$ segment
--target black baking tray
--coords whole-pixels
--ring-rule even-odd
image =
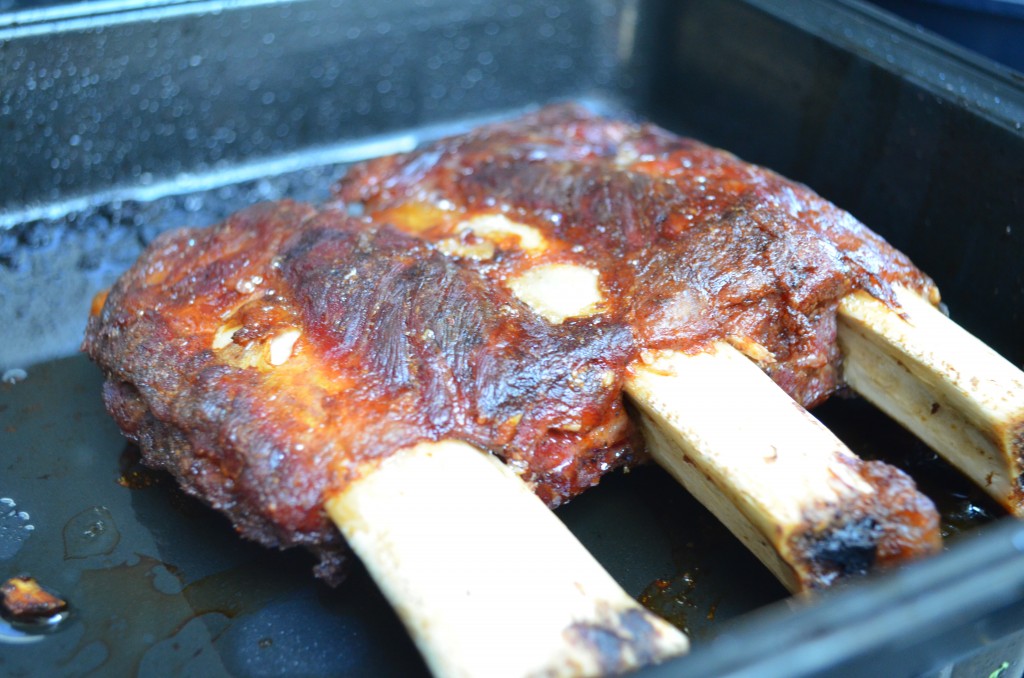
[[[158,232],[176,226],[209,224],[252,202],[287,196],[318,201],[347,164],[557,100],[574,99],[598,110],[642,117],[731,150],[810,185],[878,230],[937,280],[955,319],[1019,365],[1024,358],[1021,315],[1024,305],[1024,84],[1020,77],[856,1],[532,1],[381,0],[371,3],[308,1],[89,2],[0,14],[0,375],[0,558],[0,578],[27,572],[69,598],[73,616],[53,633],[30,636],[0,625],[0,673],[7,675],[419,675],[426,671],[397,620],[360,567],[336,590],[314,581],[304,554],[268,552],[238,539],[226,521],[143,468],[102,409],[99,371],[77,352],[91,297],[114,280]],[[645,674],[703,676],[752,675],[1020,676],[1024,670],[1024,526],[1002,514],[906,434],[858,400],[829,402],[820,415],[861,454],[881,456],[910,470],[927,492],[942,494],[949,548],[939,557],[808,600],[794,600],[697,504],[655,467],[612,477],[557,513],[625,588],[691,631],[693,654]]]

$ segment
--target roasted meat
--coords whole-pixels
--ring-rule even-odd
[[[324,497],[362,472],[367,462],[419,441],[458,438],[495,452],[536,486],[537,493],[553,506],[594,484],[605,471],[637,460],[639,441],[622,408],[619,379],[633,351],[630,329],[624,325],[588,320],[553,326],[530,312],[507,291],[493,286],[425,243],[388,225],[353,219],[340,212],[284,202],[253,207],[210,229],[177,231],[160,237],[110,292],[100,313],[90,319],[85,348],[108,372],[104,395],[109,410],[128,437],[140,445],[146,463],[171,472],[186,489],[226,512],[242,533],[267,545],[307,545],[325,555],[320,573],[330,578],[337,570],[339,537],[322,512]]]
[[[724,337],[740,345],[796,400],[811,408],[837,389],[836,308],[841,297],[860,288],[885,301],[893,300],[891,285],[897,282],[939,300],[935,285],[904,256],[851,216],[801,185],[694,140],[678,137],[649,124],[636,124],[595,116],[579,106],[551,106],[534,115],[434,143],[411,153],[386,157],[355,167],[337,184],[336,195],[346,203],[359,203],[378,219],[403,225],[425,239],[473,238],[473,228],[463,228],[469,214],[494,213],[534,228],[546,240],[546,252],[525,258],[514,247],[500,251],[477,267],[497,283],[543,262],[572,262],[599,271],[606,300],[603,316],[631,327],[638,351],[672,348],[694,352]]]
[[[33,577],[23,575],[9,578],[0,585],[0,618],[24,626],[43,626],[54,623],[68,612],[68,603],[39,584]]]
[[[793,399],[810,407],[839,388],[836,306],[850,291],[863,290],[886,302],[896,281],[937,300],[936,288],[907,259],[851,217],[805,188],[718,150],[647,125],[604,119],[572,105],[558,107],[354,167],[336,187],[337,203],[315,208],[286,201],[253,207],[212,228],[177,231],[160,236],[115,286],[89,323],[84,348],[106,371],[105,402],[126,435],[140,445],[147,463],[168,470],[189,490],[228,514],[240,532],[267,545],[308,547],[321,554],[320,575],[335,578],[342,558],[341,538],[322,513],[323,501],[393,451],[424,440],[461,439],[495,453],[520,474],[553,507],[595,484],[603,473],[644,460],[641,442],[623,404],[622,389],[632,365],[661,349],[696,352],[724,338],[758,362]],[[891,512],[909,553],[932,551],[937,534],[934,508],[899,470],[871,461],[856,471],[899,507]],[[564,277],[568,299],[537,305],[524,290],[532,273],[543,267]],[[864,527],[877,542],[877,524]]]
[[[892,304],[895,284],[938,301],[936,286],[901,254],[851,216],[802,186],[696,141],[678,137],[656,127],[600,117],[572,105],[549,107],[534,115],[437,142],[407,154],[378,159],[353,169],[336,187],[336,196],[377,219],[394,223],[462,260],[496,285],[519,291],[543,267],[566,266],[598,273],[600,283],[593,305],[584,311],[632,328],[637,359],[627,372],[632,374],[665,350],[696,354],[725,339],[755,361],[797,402],[812,408],[840,387],[840,356],[836,342],[836,312],[839,301],[858,289]],[[771,526],[790,534],[776,546],[795,573],[779,575],[794,589],[818,588],[845,576],[934,551],[940,546],[936,510],[904,473],[882,462],[864,462],[847,453],[833,459],[828,447],[821,450],[834,478],[851,474],[846,482],[864,488],[838,503],[807,497],[800,520]],[[548,301],[518,295],[543,312]],[[714,491],[743,497],[748,490],[720,488]],[[708,385],[697,382],[691,387],[699,395]]]

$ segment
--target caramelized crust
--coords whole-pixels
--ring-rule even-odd
[[[650,350],[671,348],[694,352],[724,337],[752,357],[794,398],[810,407],[837,389],[836,306],[841,296],[859,288],[888,301],[895,281],[937,297],[929,279],[866,227],[807,189],[717,150],[649,126],[601,119],[568,105],[353,167],[335,190],[340,201],[362,204],[367,216],[355,219],[342,209],[283,202],[250,208],[209,229],[177,231],[160,236],[116,285],[89,322],[84,348],[108,373],[104,399],[126,435],[140,445],[147,463],[171,471],[185,488],[228,514],[240,532],[269,546],[303,545],[321,554],[320,576],[336,579],[342,559],[341,539],[322,513],[323,500],[393,451],[423,440],[461,439],[500,455],[553,507],[595,484],[604,472],[643,460],[639,438],[622,405],[622,386],[631,364]],[[596,272],[602,299],[592,313],[554,322],[536,313],[516,295],[510,281],[540,264],[575,264]],[[910,521],[934,526],[934,509],[921,505],[910,481],[901,477],[895,505],[913,507]],[[929,538],[910,530],[908,540]]]
[[[807,408],[819,404],[841,386],[835,321],[840,298],[860,289],[887,303],[896,304],[892,284],[900,284],[939,302],[936,286],[903,255],[847,213],[802,186],[696,141],[677,137],[655,127],[605,119],[570,105],[550,107],[514,122],[491,126],[402,155],[379,159],[354,168],[334,188],[341,201],[361,203],[364,212],[439,244],[467,236],[464,225],[488,213],[535,230],[546,245],[542,252],[514,236],[498,243],[492,256],[467,256],[469,264],[499,287],[531,268],[561,261],[599,272],[604,317],[633,328],[637,356],[664,349],[695,353],[724,338],[756,361],[781,388]],[[906,474],[888,464],[843,458],[871,489],[850,506],[809,506],[803,524],[783,551],[809,589],[825,587],[837,579],[940,550],[937,511]]]
[[[633,354],[630,328],[614,323],[583,320],[562,325],[548,324],[510,295],[416,239],[393,228],[355,220],[341,213],[283,202],[251,208],[210,229],[180,231],[162,236],[112,289],[100,314],[91,318],[84,348],[107,370],[106,403],[126,435],[140,445],[147,463],[171,471],[186,489],[227,513],[241,532],[268,545],[307,545],[323,552],[325,577],[336,570],[338,538],[321,511],[324,499],[387,453],[423,440],[462,439],[501,455],[552,507],[596,483],[603,472],[637,460],[638,439],[622,408],[620,377]],[[287,352],[273,348],[284,337]]]
[[[892,304],[891,284],[898,282],[939,301],[934,284],[903,255],[847,213],[802,186],[693,140],[677,137],[651,125],[638,125],[598,117],[574,105],[548,107],[533,115],[434,143],[411,153],[378,159],[353,168],[336,187],[336,196],[347,202],[361,202],[367,211],[401,226],[411,220],[418,230],[428,218],[407,216],[414,208],[444,215],[443,225],[418,233],[439,240],[468,213],[495,212],[538,229],[554,245],[541,259],[533,257],[530,265],[547,260],[575,261],[601,272],[601,285],[611,302],[606,315],[633,327],[639,350],[678,349],[695,352],[722,338],[733,338],[755,351],[766,371],[796,400],[811,408],[837,388],[836,309],[840,297],[860,288]],[[508,250],[482,267],[496,281],[513,274],[523,265],[522,257]]]

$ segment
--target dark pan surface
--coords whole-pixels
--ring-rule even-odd
[[[0,673],[7,675],[418,675],[425,670],[399,624],[361,568],[336,591],[314,582],[306,556],[269,552],[238,540],[226,521],[143,468],[102,409],[99,371],[77,352],[91,296],[112,282],[162,229],[211,223],[252,202],[285,197],[319,201],[347,161],[391,151],[555,99],[574,98],[598,110],[634,113],[722,146],[808,183],[879,230],[938,280],[955,318],[1019,363],[1024,302],[1024,145],[1024,87],[1002,71],[910,31],[855,2],[638,2],[524,3],[382,2],[375,8],[308,0],[95,16],[85,12],[71,23],[0,24],[0,122],[12,151],[0,154],[0,373],[16,383],[0,382],[0,577],[26,572],[69,598],[73,616],[55,633],[34,637],[0,626]],[[857,400],[834,400],[818,413],[859,453],[904,466],[942,506],[950,551],[939,559],[809,602],[794,601],[703,509],[655,468],[612,477],[557,513],[628,591],[691,632],[695,654],[662,670],[697,675],[981,675],[1020,676],[1024,664],[1024,531],[909,436]],[[269,49],[258,83],[240,59]],[[93,166],[81,143],[92,136],[101,164]],[[294,75],[319,67],[331,86]],[[284,124],[301,108],[310,124]]]

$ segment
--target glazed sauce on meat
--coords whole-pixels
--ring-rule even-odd
[[[324,496],[364,472],[372,461],[418,441],[459,438],[502,455],[552,507],[596,483],[606,471],[640,460],[641,445],[621,403],[621,376],[635,352],[629,327],[599,318],[551,324],[534,314],[505,289],[494,286],[428,244],[388,225],[355,220],[338,211],[321,211],[286,202],[252,208],[211,229],[182,231],[162,236],[112,291],[100,315],[91,319],[87,348],[108,370],[107,405],[124,431],[141,446],[148,463],[170,470],[186,488],[227,512],[242,530],[266,544],[336,546],[337,540],[321,509]]]
[[[753,357],[792,397],[810,407],[838,387],[835,312],[839,298],[858,288],[891,301],[890,283],[899,282],[937,298],[933,285],[909,261],[849,216],[804,188],[725,153],[648,126],[599,119],[573,107],[556,107],[518,121],[495,125],[408,153],[355,166],[336,188],[339,201],[362,204],[365,217],[351,218],[341,206],[317,208],[285,201],[249,209],[212,228],[161,235],[116,286],[89,323],[85,348],[107,371],[106,404],[128,436],[140,444],[148,463],[167,469],[188,489],[229,514],[241,531],[267,545],[309,545],[325,554],[321,573],[331,575],[339,539],[322,512],[323,499],[397,449],[425,440],[458,438],[500,455],[553,507],[597,483],[602,473],[643,460],[639,439],[623,408],[622,387],[630,366],[658,348],[695,352],[723,338]],[[595,276],[594,300],[586,312],[552,319],[536,312],[517,291],[516,282],[543,265]]]
[[[695,352],[720,339],[730,339],[755,358],[790,395],[808,407],[822,402],[836,387],[835,308],[841,296],[860,288],[891,302],[890,283],[898,282],[939,300],[934,284],[902,255],[852,217],[800,185],[693,140],[679,138],[652,126],[604,120],[568,105],[546,109],[526,121],[496,125],[410,153],[372,161],[351,171],[335,189],[341,200],[361,202],[366,212],[386,221],[414,223],[419,236],[437,241],[451,236],[452,227],[478,211],[498,213],[539,230],[552,246],[543,256],[526,257],[512,249],[477,265],[496,284],[524,268],[546,261],[573,261],[599,271],[608,302],[605,316],[632,327],[638,351],[671,349]],[[449,211],[433,229],[423,227],[423,216],[409,216],[417,204],[425,214]]]
[[[631,331],[621,324],[587,320],[554,326],[526,310],[506,289],[492,285],[422,241],[386,225],[377,228],[349,221],[339,213],[328,211],[311,220],[280,259],[280,275],[296,296],[309,337],[326,371],[351,386],[324,403],[326,419],[359,422],[344,437],[354,475],[366,457],[375,457],[419,440],[457,437],[498,453],[534,483],[541,497],[553,506],[595,483],[604,471],[631,459],[636,441],[620,406],[620,376],[632,356]]]

